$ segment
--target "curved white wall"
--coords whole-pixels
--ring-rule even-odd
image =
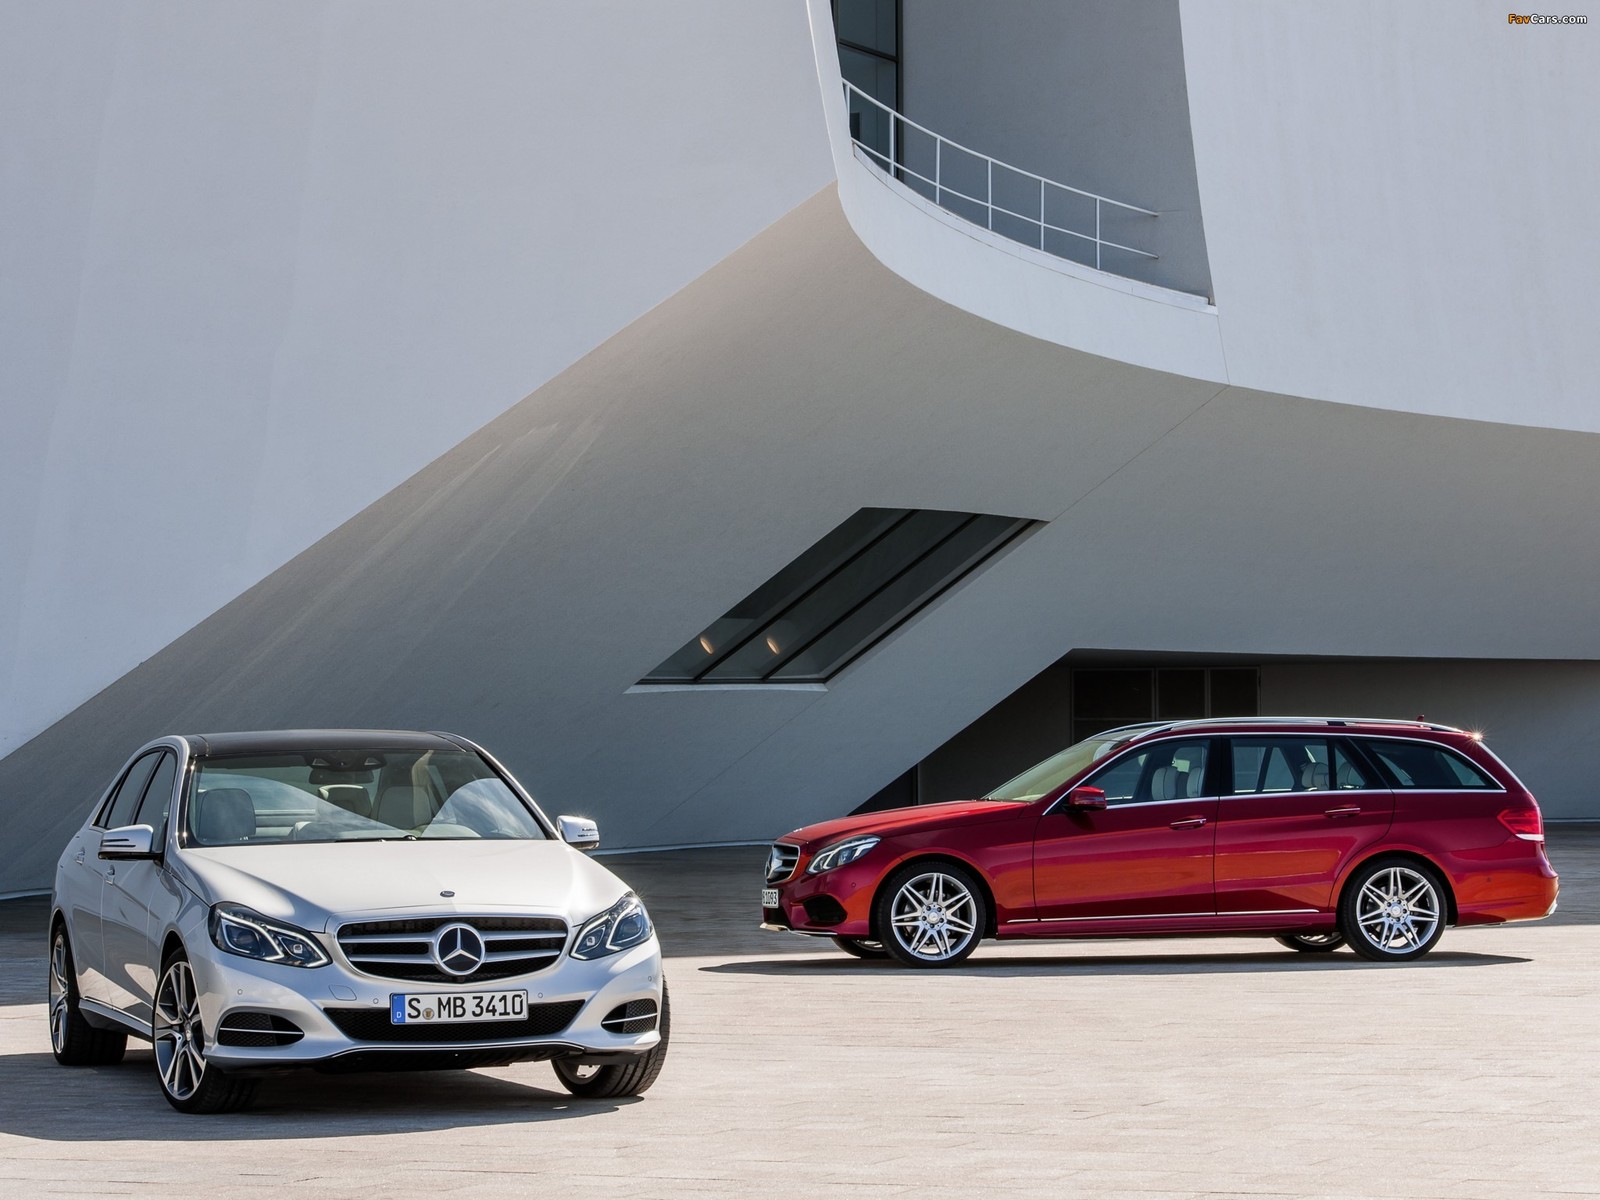
[[[708,0],[667,6],[585,0],[218,5],[207,0],[147,0],[118,4],[2,0],[0,13],[0,365],[0,756],[81,703],[755,235],[831,180],[804,12],[799,6]]]
[[[1481,0],[1360,0],[1336,5],[1286,4],[1271,0],[1183,0],[1181,14],[1195,155],[1213,283],[1230,380],[1238,385],[1363,405],[1580,430],[1600,430],[1600,323],[1594,303],[1600,253],[1593,208],[1600,191],[1600,22],[1582,26],[1512,26],[1505,5]]]
[[[1600,431],[1600,326],[1593,299],[1600,247],[1591,217],[1600,171],[1600,26],[1509,26],[1505,8],[1453,0],[1313,6],[1259,0],[1181,3],[1184,70],[1215,311],[1191,313],[1131,284],[1050,260],[913,199],[851,155],[838,96],[838,67],[827,0],[808,0],[843,209],[866,246],[896,273],[947,302],[1011,328],[1098,355],[1258,390],[1378,408],[1585,431]],[[955,86],[1007,71],[1003,38],[963,47],[970,55],[999,54],[994,62],[962,63]],[[1056,78],[1037,86],[1045,118],[1070,123],[1078,110]],[[1020,104],[1013,77],[1006,94]]]
[[[1019,244],[941,209],[888,177],[854,151],[847,131],[840,73],[829,0],[808,0],[817,73],[838,183],[839,201],[854,231],[876,258],[914,286],[967,312],[1031,336],[1112,359],[1219,383],[1227,378],[1215,311],[1204,299],[1097,271]]]

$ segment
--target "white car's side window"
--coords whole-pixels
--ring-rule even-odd
[[[101,828],[112,829],[131,824],[147,785],[164,751],[157,750],[143,756],[134,763],[96,822]]]

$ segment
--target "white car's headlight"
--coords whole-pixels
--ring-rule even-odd
[[[212,907],[208,928],[213,941],[220,949],[243,957],[297,967],[317,967],[329,964],[329,957],[309,933],[291,925],[269,919],[243,905],[224,903]]]
[[[879,837],[868,835],[854,837],[828,846],[816,854],[807,867],[807,874],[816,874],[828,871],[855,861],[867,853],[880,841]]]
[[[630,892],[609,909],[586,922],[580,929],[572,950],[572,957],[585,960],[600,958],[641,944],[651,936],[652,926],[648,913],[636,895]]]

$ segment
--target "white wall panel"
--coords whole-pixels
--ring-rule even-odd
[[[1512,26],[1505,5],[1481,0],[1365,0],[1321,5],[1267,0],[1184,0],[1181,11],[1194,149],[1214,289],[1230,381],[1243,386],[1362,405],[1589,431],[1600,429],[1600,324],[1593,296],[1600,273],[1600,237],[1592,215],[1600,189],[1600,12],[1585,26]]]
[[[221,5],[202,0],[2,2],[0,12],[0,382],[0,754],[31,736],[374,500],[821,188],[831,177],[803,7],[708,0],[684,4],[486,0]]]

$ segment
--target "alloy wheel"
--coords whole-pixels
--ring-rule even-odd
[[[204,1055],[205,1037],[193,975],[188,962],[179,957],[168,965],[157,992],[153,1028],[155,1057],[163,1086],[172,1098],[179,1101],[188,1100],[200,1088],[206,1068]]]
[[[894,895],[889,914],[892,934],[901,948],[916,959],[928,962],[939,962],[959,956],[978,936],[978,906],[968,885],[957,876],[934,870],[915,875],[905,881]]]
[[[1425,948],[1439,928],[1443,912],[1440,894],[1433,880],[1416,869],[1401,865],[1391,865],[1376,872],[1362,884],[1356,899],[1355,912],[1356,923],[1361,935],[1373,948],[1388,954],[1405,954]]]
[[[71,984],[68,951],[64,932],[58,930],[52,942],[48,994],[50,1035],[54,1052],[59,1056],[66,1053],[70,1015]]]
[[[1330,932],[1295,935],[1298,939],[1311,946],[1321,946],[1338,945],[1343,939],[1342,935],[1335,931]]]

